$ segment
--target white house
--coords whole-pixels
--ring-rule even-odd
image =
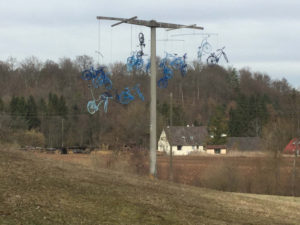
[[[207,126],[202,126],[198,127],[190,126],[185,127],[183,126],[169,126],[164,128],[160,136],[158,143],[158,151],[163,152],[170,154],[170,150],[172,147],[172,155],[187,155],[193,152],[204,152],[204,143],[208,136],[207,130]]]

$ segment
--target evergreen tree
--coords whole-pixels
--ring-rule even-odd
[[[261,136],[262,127],[267,123],[269,117],[266,105],[269,100],[267,96],[253,95],[249,97],[243,96],[245,95],[240,95],[237,101],[237,105],[236,109],[230,109],[229,116],[229,124],[228,124],[230,136],[234,137],[245,136]]]
[[[185,121],[184,112],[181,106],[179,105],[173,105],[172,108],[172,125],[175,126],[180,126],[185,125]],[[171,124],[170,123],[170,106],[168,103],[164,102],[161,106],[159,103],[158,108],[158,112],[162,114],[164,118],[167,125]]]
[[[27,102],[27,111],[26,120],[28,124],[28,129],[30,130],[34,128],[38,128],[40,126],[41,122],[38,118],[38,111],[37,106],[33,97],[34,96],[30,96]]]
[[[219,144],[225,144],[228,131],[228,120],[227,122],[225,111],[225,107],[223,106],[218,106],[215,110],[215,111],[211,118],[210,119],[208,126],[208,132],[210,136],[209,144],[214,144],[218,145]]]
[[[18,97],[13,96],[10,102],[9,106],[9,110],[11,115],[15,115],[17,114],[18,104]]]
[[[66,117],[68,113],[68,108],[66,104],[65,98],[62,96],[59,97],[55,94],[49,93],[48,102],[48,108],[47,106],[48,115],[57,115],[66,118]]]
[[[56,94],[52,94],[50,91],[48,98],[48,105],[47,109],[48,109],[47,111],[48,115],[57,115],[58,102],[58,98]]]
[[[247,99],[247,97],[243,95],[239,95],[237,101],[237,105],[236,109],[230,109],[229,116],[229,125],[228,123],[229,131],[229,135],[233,137],[235,137],[244,136],[247,130],[248,130],[249,116],[250,118],[249,111],[249,107]]]
[[[68,109],[66,103],[65,98],[61,95],[58,101],[57,110],[58,115],[62,116],[62,117],[66,118],[66,117],[68,113]]]
[[[17,114],[23,117],[25,117],[27,113],[27,106],[25,98],[23,96],[19,98],[18,97],[17,110]]]
[[[17,97],[13,96],[10,102],[9,107],[9,111],[11,115],[11,127],[15,129],[27,129],[28,127],[25,119],[27,111],[26,102],[24,97]]]
[[[47,114],[47,105],[44,99],[42,98],[41,98],[38,103],[38,112],[43,116]]]

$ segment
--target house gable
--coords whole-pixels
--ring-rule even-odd
[[[203,151],[203,146],[208,135],[206,127],[185,127],[174,126],[170,127],[166,127],[162,132],[160,136],[160,138],[158,142],[158,151],[164,151],[169,154],[171,148],[174,155],[186,155],[194,151]]]

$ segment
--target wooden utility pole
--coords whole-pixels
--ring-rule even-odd
[[[156,133],[156,100],[157,102],[156,95],[156,28],[177,29],[183,28],[187,28],[203,30],[203,27],[196,26],[195,24],[191,25],[184,25],[168,23],[160,22],[153,20],[145,21],[147,20],[138,20],[136,16],[127,19],[124,18],[98,16],[97,17],[98,20],[111,20],[120,21],[110,26],[113,27],[124,23],[143,26],[149,27],[151,30],[151,55],[150,60],[151,58],[150,81],[150,98],[151,96],[150,103],[150,176],[155,178],[156,174],[156,157],[157,143],[156,138],[157,140]]]

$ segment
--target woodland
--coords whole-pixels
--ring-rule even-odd
[[[91,56],[82,55],[74,59],[62,58],[55,62],[50,60],[42,61],[33,56],[20,61],[14,58],[10,58],[0,63],[0,143],[15,143],[21,146],[57,147],[63,146],[82,146],[107,148],[116,150],[125,145],[133,145],[148,149],[149,137],[150,75],[143,71],[134,71],[128,74],[125,64],[119,62],[107,65],[107,72],[113,84],[115,90],[121,91],[125,88],[140,84],[140,89],[144,96],[144,101],[138,98],[126,105],[119,103],[113,99],[109,100],[107,113],[102,108],[92,115],[87,110],[87,102],[92,99],[91,91],[87,81],[81,78],[83,70],[97,65]],[[266,74],[252,71],[248,68],[237,70],[231,67],[209,66],[194,62],[195,70],[189,70],[185,76],[177,73],[170,79],[166,88],[157,88],[157,135],[160,135],[162,128],[171,124],[175,126],[206,126],[212,137],[206,141],[211,144],[221,144],[226,142],[225,134],[229,137],[261,137],[264,141],[266,150],[281,151],[291,138],[299,135],[299,91],[289,84],[285,78],[276,81]],[[104,92],[104,88],[100,87],[93,90],[93,95],[98,96]],[[157,79],[162,77],[162,71],[158,70]]]

